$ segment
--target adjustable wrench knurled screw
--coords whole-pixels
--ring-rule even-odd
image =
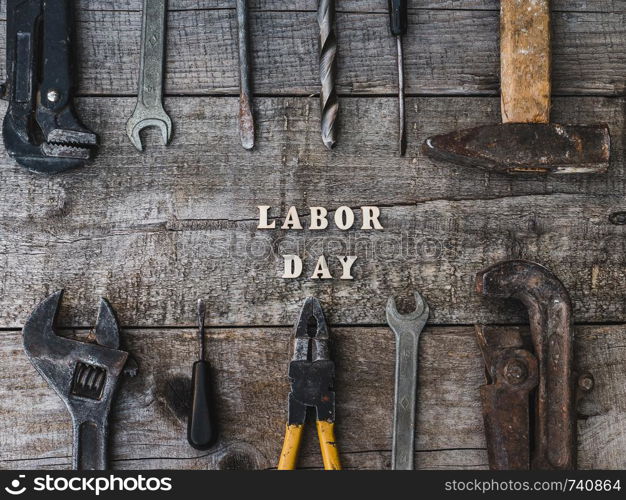
[[[144,0],[143,11],[140,76],[137,103],[133,114],[127,123],[127,135],[137,150],[142,151],[143,147],[140,135],[141,130],[150,127],[158,127],[162,135],[163,142],[166,146],[170,141],[172,130],[172,121],[164,109],[162,101],[165,58],[167,0]]]
[[[395,299],[392,297],[387,301],[386,314],[388,324],[396,336],[396,361],[393,442],[392,459],[392,470],[413,470],[414,462],[414,449],[416,398],[418,370],[418,355],[419,337],[427,321],[429,314],[429,309],[428,305],[418,292],[414,292],[416,307],[414,311],[408,314],[400,314],[396,307]]]

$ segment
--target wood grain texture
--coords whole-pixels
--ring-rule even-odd
[[[549,0],[501,0],[500,26],[501,104],[502,122],[507,123],[548,123],[550,119],[551,97],[551,30]]]
[[[408,10],[438,9],[455,10],[497,10],[499,6],[499,0],[427,0],[418,2],[409,2]],[[571,12],[586,11],[617,12],[626,10],[626,3],[622,0],[551,0],[552,8],[557,11],[566,11]],[[317,0],[295,0],[291,2],[286,2],[279,0],[250,0],[249,4],[251,9],[258,10],[302,10],[315,11],[317,7]],[[233,0],[169,0],[168,5],[170,10],[230,9],[234,8]],[[78,5],[83,9],[96,10],[141,10],[141,0],[77,0]],[[352,12],[387,12],[387,0],[339,0],[338,7],[341,11]]]
[[[497,95],[499,90],[498,11],[463,11],[421,10],[409,15],[409,28],[405,40],[406,89],[409,94],[446,95]],[[626,68],[626,20],[623,13],[593,12],[584,13],[553,13],[554,93],[558,95],[624,95]],[[238,95],[237,47],[234,9],[221,10],[174,11],[169,14],[166,93],[173,95]],[[319,92],[317,49],[317,26],[314,12],[253,11],[250,20],[254,75],[254,93],[264,95],[311,95]],[[141,16],[139,12],[115,10],[79,10],[77,14],[78,48],[80,70],[79,92],[84,95],[136,95],[137,87]],[[344,95],[395,95],[398,90],[394,40],[389,34],[387,13],[366,14],[349,12],[337,14],[339,72],[337,76],[338,91]],[[4,21],[0,25],[0,52],[5,53],[5,25]],[[4,56],[0,60],[0,74],[4,74]]]
[[[555,94],[552,120],[563,123],[609,122],[613,139],[612,164],[607,176],[515,179],[431,162],[420,154],[421,141],[433,134],[499,120],[498,0],[442,0],[411,3],[406,57],[409,146],[406,158],[396,157],[397,120],[395,46],[388,32],[386,0],[341,0],[338,8],[340,115],[339,146],[330,154],[320,145],[315,1],[251,0],[258,148],[251,153],[241,150],[236,124],[238,88],[234,2],[223,0],[170,0],[166,107],[176,123],[172,145],[165,150],[153,130],[146,135],[147,154],[138,154],[123,133],[137,90],[141,0],[78,0],[79,116],[101,136],[99,155],[87,169],[54,177],[35,176],[14,165],[0,145],[0,363],[0,468],[68,468],[70,460],[70,424],[61,403],[25,359],[18,330],[36,303],[56,288],[67,288],[60,324],[75,329],[94,323],[98,296],[108,296],[127,329],[123,337],[142,367],[140,376],[127,382],[114,409],[113,468],[274,468],[284,429],[290,327],[305,295],[320,296],[337,338],[339,442],[346,468],[389,468],[394,341],[384,324],[384,303],[391,293],[405,298],[418,288],[431,304],[431,324],[422,343],[416,465],[420,468],[485,468],[487,464],[478,397],[483,371],[470,327],[475,320],[509,325],[526,321],[524,310],[514,303],[481,301],[472,291],[475,271],[504,258],[529,258],[549,266],[571,291],[577,321],[618,324],[578,327],[577,348],[580,369],[593,371],[597,387],[580,403],[580,468],[625,468],[624,327],[626,304],[624,128],[626,57],[625,0],[553,0]],[[216,370],[224,441],[210,454],[196,453],[185,444],[185,398],[195,354],[194,303],[201,296],[209,302],[211,334],[209,353]],[[385,232],[257,232],[255,206],[269,203],[276,219],[293,203],[305,217],[309,206],[381,205]],[[281,253],[290,250],[304,255],[307,273],[320,253],[331,255],[350,252],[358,255],[354,282],[281,281]],[[300,466],[317,469],[321,463],[314,434],[308,434]],[[0,20],[0,52],[4,52],[5,22]]]
[[[180,98],[166,101],[177,127],[171,148],[158,147],[155,135],[149,136],[148,154],[137,154],[125,135],[123,125],[132,100],[90,99],[79,103],[88,125],[101,132],[102,148],[97,162],[81,171],[54,177],[35,176],[14,165],[0,150],[0,182],[4,187],[0,213],[0,250],[3,278],[0,284],[0,328],[19,327],[38,301],[55,289],[67,287],[63,324],[73,326],[91,325],[96,298],[102,294],[112,301],[125,326],[189,325],[197,296],[213,297],[214,322],[221,325],[284,325],[290,322],[302,297],[313,293],[332,305],[328,312],[333,323],[382,324],[386,297],[418,287],[432,304],[432,322],[469,324],[477,320],[519,321],[521,316],[509,308],[493,308],[479,301],[472,291],[473,274],[483,267],[505,258],[527,258],[548,265],[571,290],[576,321],[592,322],[621,321],[625,312],[624,226],[609,223],[610,215],[625,210],[622,151],[616,140],[611,174],[594,179],[525,181],[430,163],[417,152],[422,140],[435,132],[498,120],[497,99],[474,99],[469,113],[466,99],[409,99],[409,157],[395,158],[395,107],[391,99],[343,99],[340,144],[334,154],[325,152],[319,141],[317,99],[258,99],[259,126],[258,149],[251,155],[240,148],[235,124],[237,99]],[[313,232],[257,231],[257,205],[273,205],[272,217],[284,216],[292,203],[305,216],[309,206],[323,205],[332,211],[340,206],[382,205],[384,231]],[[355,254],[360,258],[355,265],[355,281],[282,280],[282,255],[293,251],[305,257],[305,273],[311,274],[315,260],[325,252],[335,272],[339,271],[332,255]],[[556,102],[558,118],[568,121],[607,119],[620,137],[623,103],[614,99],[566,99]]]
[[[205,453],[191,449],[185,441],[186,413],[191,367],[196,351],[194,330],[136,330],[123,332],[124,340],[140,365],[140,376],[124,382],[113,412],[112,467],[116,469],[179,468],[275,468],[282,443],[288,387],[286,373],[291,347],[290,329],[265,329],[209,330],[208,351],[213,368],[221,439],[215,450]],[[485,469],[487,464],[478,389],[483,382],[481,359],[470,327],[426,328],[420,344],[420,371],[416,441],[416,469]],[[394,337],[389,330],[382,328],[333,328],[331,333],[337,370],[337,431],[341,458],[346,469],[390,468],[393,391]],[[0,393],[3,403],[0,413],[0,468],[68,468],[71,454],[71,429],[64,405],[34,370],[21,350],[21,338],[17,332],[5,332],[0,338],[0,350],[5,367],[0,374]],[[590,370],[595,380],[594,390],[584,395],[579,405],[579,468],[626,468],[623,450],[626,445],[626,399],[621,378],[626,367],[625,325],[576,328],[576,352],[580,372]],[[309,427],[299,462],[302,468],[321,468],[321,460],[314,430]]]

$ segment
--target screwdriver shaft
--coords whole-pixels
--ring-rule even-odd
[[[336,89],[336,63],[337,43],[335,29],[335,0],[319,0],[317,17],[320,31],[319,47],[320,51],[319,58],[321,90],[320,94],[321,110],[321,133],[323,142],[328,149],[332,149],[336,143],[336,121],[339,107]]]
[[[398,35],[396,38],[397,42],[397,55],[398,77],[399,119],[399,152],[401,156],[404,156],[406,149],[405,111],[405,104],[404,71],[402,35]]]
[[[205,359],[205,306],[204,301],[200,299],[197,304],[197,312],[198,332],[200,349],[199,353],[199,360],[204,361]]]
[[[397,53],[398,82],[399,102],[399,136],[398,140],[400,157],[404,155],[406,150],[405,109],[405,85],[404,74],[403,51],[403,42],[402,37],[407,32],[408,20],[408,0],[388,0],[389,17],[391,34],[396,37]]]
[[[249,40],[248,11],[247,0],[237,0],[236,5],[237,10],[238,32],[239,54],[240,89],[239,112],[239,128],[241,144],[244,148],[249,150],[254,148],[255,134],[255,127],[254,123],[250,72],[249,53]]]

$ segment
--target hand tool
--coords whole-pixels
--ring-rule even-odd
[[[278,466],[278,470],[291,470],[295,469],[307,414],[307,408],[313,408],[316,413],[316,425],[325,470],[340,470],[341,466],[334,432],[335,412],[335,396],[333,385],[335,369],[334,362],[330,359],[329,334],[323,311],[317,298],[309,297],[304,303],[295,328],[295,338],[293,358],[289,365],[289,378],[291,385],[288,401],[288,418],[284,442]]]
[[[53,329],[63,291],[58,291],[41,302],[30,315],[23,328],[23,341],[25,352],[35,368],[62,399],[71,415],[73,427],[73,468],[77,470],[105,470],[107,466],[108,417],[119,380],[128,358],[129,353],[119,350],[119,327],[113,310],[105,299],[101,299],[95,330],[95,343],[82,342],[58,336]]]
[[[539,264],[519,260],[501,262],[478,273],[476,279],[477,292],[487,297],[514,298],[522,302],[528,309],[532,346],[525,347],[522,336],[516,331],[501,332],[497,328],[480,326],[476,328],[477,339],[485,361],[487,385],[480,387],[490,468],[495,470],[524,469],[575,469],[576,431],[573,390],[573,339],[571,302],[567,290],[554,274]],[[534,407],[534,417],[528,413]],[[530,429],[530,422],[534,422],[534,429]]]
[[[320,31],[319,42],[319,58],[321,89],[320,95],[321,111],[321,131],[323,143],[328,149],[332,149],[336,144],[336,122],[339,106],[336,89],[336,64],[337,42],[335,28],[335,0],[319,0],[317,16]]]
[[[255,130],[253,114],[252,95],[250,78],[249,49],[249,42],[248,11],[247,0],[237,0],[236,5],[237,10],[238,32],[240,87],[239,112],[239,128],[241,143],[244,148],[249,150],[254,148]]]
[[[429,307],[420,294],[414,291],[416,307],[414,311],[408,314],[400,314],[397,309],[394,297],[389,298],[386,309],[387,323],[393,331],[396,337],[396,362],[395,385],[394,418],[392,465],[392,470],[414,470],[414,448],[415,426],[416,398],[418,371],[418,355],[419,337],[427,321],[429,314]]]
[[[140,133],[143,129],[150,127],[156,127],[160,129],[164,145],[168,144],[171,138],[172,128],[172,121],[163,108],[163,85],[165,62],[167,0],[144,0],[143,5],[140,74],[137,102],[133,114],[127,123],[127,134],[131,141],[138,151],[143,151]]]
[[[192,395],[191,410],[188,421],[188,431],[187,436],[189,444],[194,448],[200,450],[207,450],[217,442],[217,431],[213,417],[212,396],[211,388],[210,365],[205,359],[205,303],[199,299],[197,304],[198,334],[200,345],[200,351],[199,360],[194,363],[192,378]]]
[[[72,29],[72,3],[68,0],[8,0],[7,5],[6,53],[7,79],[2,95],[9,103],[3,124],[3,135],[5,147],[9,155],[21,165],[31,170],[51,174],[83,166],[97,144],[97,136],[81,124],[75,113],[73,106],[74,95],[72,53],[73,44]]]
[[[554,174],[605,173],[609,167],[610,145],[609,130],[607,124],[583,125],[562,125],[550,122],[551,66],[549,0],[501,0],[501,111],[503,124],[482,126],[431,137],[423,145],[423,152],[433,158],[479,168],[513,174],[521,173]]]
[[[405,110],[404,87],[404,75],[403,48],[402,37],[406,34],[408,22],[407,5],[407,0],[388,0],[388,4],[390,19],[390,26],[391,34],[396,38],[397,54],[399,105],[399,152],[401,156],[404,156],[406,149]]]

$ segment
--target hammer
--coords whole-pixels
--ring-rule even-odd
[[[501,106],[502,124],[486,125],[435,136],[428,138],[422,146],[422,151],[431,158],[479,168],[486,170],[515,174],[519,173],[558,174],[605,173],[609,167],[610,139],[608,124],[582,125],[563,125],[550,123],[551,68],[550,0],[501,0],[500,22],[501,26]]]

